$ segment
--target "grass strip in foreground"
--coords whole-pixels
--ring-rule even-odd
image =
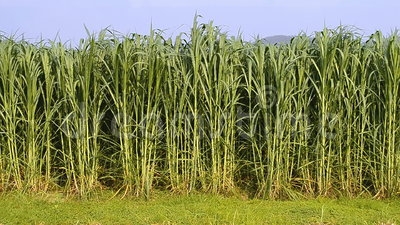
[[[89,200],[79,200],[67,198],[58,194],[48,194],[40,196],[30,196],[13,193],[1,195],[0,202],[0,223],[5,225],[12,224],[400,224],[400,203],[397,199],[385,200],[357,199],[321,199],[289,201],[245,200],[235,197],[225,197],[212,195],[198,194],[186,196],[178,196],[165,193],[159,193],[149,200],[129,198],[128,199],[110,198],[110,195],[103,193]]]

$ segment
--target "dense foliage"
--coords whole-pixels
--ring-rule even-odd
[[[140,196],[148,196],[154,188],[181,192],[202,191],[221,193],[243,190],[254,196],[264,198],[295,198],[301,195],[356,195],[367,193],[381,197],[400,194],[400,167],[399,130],[400,40],[396,32],[386,38],[378,31],[366,40],[344,26],[333,30],[325,29],[311,38],[305,35],[294,37],[290,44],[268,45],[261,41],[245,42],[239,37],[230,37],[212,24],[198,24],[196,20],[189,35],[165,40],[162,35],[153,30],[147,37],[135,34],[123,36],[104,30],[97,37],[91,36],[81,42],[78,48],[69,47],[57,42],[30,43],[24,40],[2,37],[0,45],[0,190],[45,191],[55,189],[85,195],[102,188],[108,188]]]

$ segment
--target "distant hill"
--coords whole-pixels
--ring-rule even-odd
[[[267,44],[285,44],[290,43],[290,42],[293,37],[294,36],[280,35],[276,35],[272,36],[269,36],[262,39],[260,40],[263,42]]]

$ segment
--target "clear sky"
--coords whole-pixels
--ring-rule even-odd
[[[86,36],[85,26],[92,32],[97,32],[107,27],[125,34],[132,33],[148,34],[151,26],[156,29],[164,30],[166,36],[173,36],[181,32],[188,32],[192,24],[196,12],[202,16],[198,22],[207,23],[211,20],[223,30],[235,36],[240,32],[245,39],[251,39],[258,35],[262,37],[273,35],[295,35],[303,31],[309,35],[326,27],[334,28],[340,25],[347,25],[354,26],[360,29],[360,33],[368,36],[376,30],[380,30],[387,35],[400,26],[400,1],[396,0],[200,0],[196,1],[184,0],[48,0],[0,0],[0,31],[7,36],[14,34],[19,35],[23,34],[25,38],[36,40],[41,38],[48,39],[54,39],[57,35],[63,41],[70,40],[74,42]]]

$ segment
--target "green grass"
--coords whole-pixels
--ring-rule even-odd
[[[79,200],[65,197],[61,194],[26,195],[15,193],[2,194],[0,201],[0,224],[393,224],[400,224],[400,201],[395,199],[389,200],[353,199],[318,199],[293,201],[251,200],[238,197],[227,197],[206,194],[180,195],[172,195],[166,192],[156,193],[147,201],[142,198],[126,198],[122,200],[117,197],[111,199],[112,193],[104,192],[88,200]]]

